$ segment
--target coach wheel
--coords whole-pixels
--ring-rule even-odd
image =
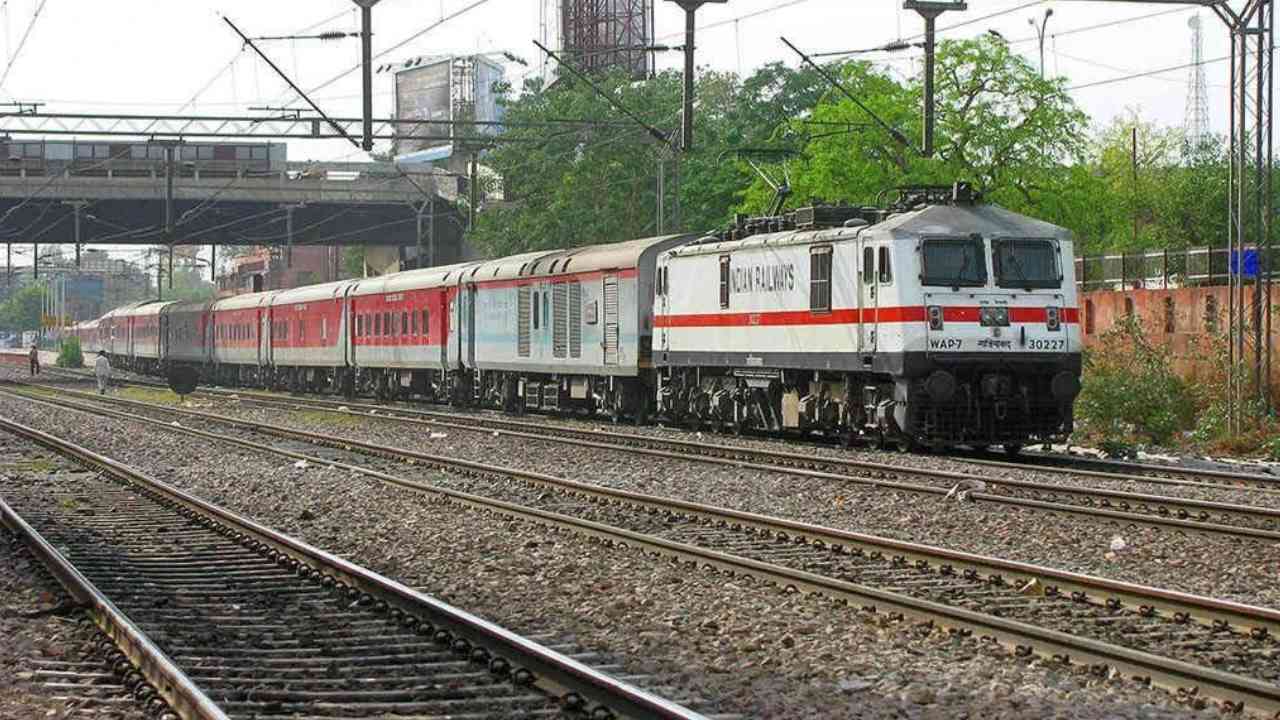
[[[1007,443],[1003,446],[1006,454],[1011,457],[1015,457],[1019,455],[1023,448],[1023,444],[1013,443]]]
[[[914,439],[907,437],[901,437],[896,439],[894,446],[897,451],[904,454],[913,452],[917,450],[918,446]]]

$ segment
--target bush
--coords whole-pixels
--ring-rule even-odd
[[[57,367],[70,368],[80,368],[84,366],[84,359],[79,339],[76,337],[69,337],[63,339],[59,353],[55,363]]]
[[[1104,333],[1096,346],[1084,354],[1083,387],[1076,405],[1078,432],[1092,441],[1114,447],[1141,441],[1162,445],[1167,444],[1182,430],[1190,428],[1196,417],[1196,402],[1188,383],[1174,372],[1170,350],[1152,345],[1135,319],[1127,319]]]

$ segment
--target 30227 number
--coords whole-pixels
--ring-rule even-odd
[[[1057,351],[1064,350],[1066,346],[1066,339],[1042,339],[1034,338],[1028,340],[1028,345],[1031,350],[1038,350]]]

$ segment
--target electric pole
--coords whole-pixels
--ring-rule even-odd
[[[1040,77],[1043,81],[1045,74],[1045,46],[1046,28],[1048,20],[1053,14],[1053,8],[1048,8],[1045,12],[1043,18],[1039,23],[1033,18],[1028,18],[1028,23],[1036,30],[1039,43]]]
[[[361,10],[362,77],[363,81],[363,134],[362,147],[366,152],[373,149],[372,107],[372,9],[381,0],[354,0]]]
[[[695,12],[705,3],[724,3],[728,0],[672,0],[685,11],[685,35],[684,58],[682,135],[681,140],[681,148],[683,152],[690,152],[693,147],[694,82],[695,68],[694,60],[695,44]]]
[[[83,208],[87,206],[90,202],[83,200],[76,200],[74,201],[63,201],[63,204],[72,207],[73,211],[74,226],[75,262],[77,270],[81,268],[81,245],[82,241],[81,230],[81,219]]]
[[[948,10],[967,10],[966,2],[952,1],[942,2],[930,0],[906,0],[903,7],[907,10],[914,10],[925,19],[925,57],[923,110],[924,122],[922,156],[931,158],[934,148],[935,106],[935,81],[936,18]]]

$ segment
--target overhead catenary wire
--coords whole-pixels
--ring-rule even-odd
[[[4,70],[0,77],[0,90],[3,90],[6,85],[8,78],[13,67],[25,46],[48,0],[40,0],[19,42],[17,47],[9,57]]]

